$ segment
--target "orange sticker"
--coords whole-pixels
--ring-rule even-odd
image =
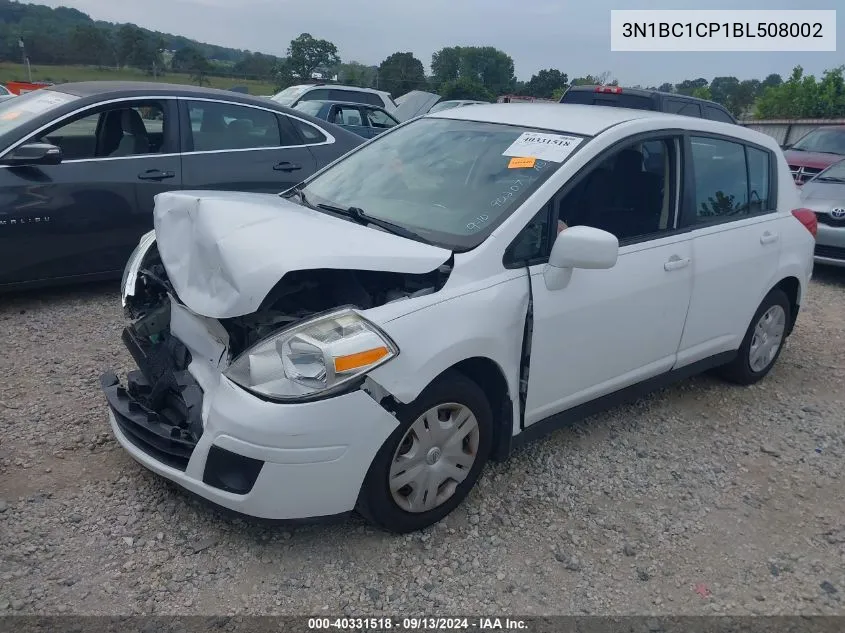
[[[6,113],[0,117],[4,120],[11,120],[15,119],[19,117],[21,113],[20,111],[12,111],[7,113]]]
[[[508,169],[531,168],[535,166],[536,159],[532,157],[514,157],[510,159],[508,165]]]

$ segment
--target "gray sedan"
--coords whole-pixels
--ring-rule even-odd
[[[818,230],[815,251],[815,259],[816,263],[845,267],[845,159],[829,167],[803,185],[801,193],[804,206],[816,212],[818,221]]]
[[[87,82],[51,86],[0,102],[0,292],[15,287],[120,277],[123,266],[142,235],[152,228],[154,196],[166,190],[205,189],[273,193],[284,192],[363,142],[362,138],[333,125],[266,100],[229,91],[156,83],[116,82]]]

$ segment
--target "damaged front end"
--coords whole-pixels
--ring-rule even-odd
[[[184,471],[204,429],[203,402],[218,385],[221,374],[261,399],[284,401],[356,388],[365,373],[398,352],[384,333],[355,312],[430,294],[442,289],[452,269],[452,259],[428,273],[415,274],[367,270],[322,269],[289,271],[269,292],[255,312],[241,316],[214,319],[195,314],[180,301],[159,254],[154,235],[145,237],[127,265],[121,292],[127,324],[122,337],[139,368],[128,374],[125,388],[111,371],[100,378],[116,423],[125,437],[143,452],[172,467]],[[376,359],[371,352],[384,346],[384,353]]]
[[[113,371],[101,375],[101,384],[116,424],[125,437],[135,446],[164,464],[182,471],[186,469],[193,450],[203,433],[202,410],[203,393],[199,384],[188,370],[192,357],[186,346],[170,334],[171,306],[169,295],[172,290],[155,247],[154,233],[144,236],[127,264],[121,287],[121,297],[128,323],[123,332],[122,339],[139,368],[128,373],[125,388]]]

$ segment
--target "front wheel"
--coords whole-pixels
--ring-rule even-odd
[[[775,288],[765,297],[750,324],[736,358],[730,363],[721,369],[719,373],[726,379],[737,384],[748,385],[756,383],[768,374],[782,351],[791,314],[791,307],[787,296],[782,290]]]
[[[376,525],[393,532],[405,533],[422,529],[438,522],[462,502],[478,479],[491,450],[493,415],[487,399],[479,386],[460,372],[447,372],[430,385],[413,403],[400,407],[396,414],[400,424],[377,453],[364,481],[357,505],[359,513]]]

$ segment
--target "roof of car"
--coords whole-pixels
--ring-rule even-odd
[[[471,105],[441,111],[428,115],[432,117],[471,120],[533,127],[584,134],[592,136],[611,126],[627,121],[637,119],[672,116],[653,111],[585,105],[548,103],[504,103]]]
[[[730,123],[657,111],[576,104],[544,103],[499,103],[495,104],[472,105],[440,111],[426,115],[426,118],[442,118],[495,123],[542,129],[565,133],[595,136],[616,125],[635,120],[650,120],[660,123],[655,129],[664,128],[689,129],[728,135],[774,149],[779,147],[773,138],[750,128]]]
[[[724,106],[715,101],[689,95],[642,88],[634,88],[618,87],[623,92],[619,93],[607,92],[602,93],[602,97],[606,98],[615,95],[633,95],[650,97],[656,95],[686,101],[705,103],[728,112]],[[577,85],[568,87],[567,92],[595,92],[601,88],[605,88],[605,86],[595,85]]]
[[[181,84],[154,82],[113,81],[92,81],[88,82],[67,83],[51,86],[45,89],[63,92],[81,97],[87,97],[111,94],[116,97],[125,96],[133,96],[141,94],[153,96],[166,95],[225,98],[260,104],[266,106],[268,102],[265,98],[232,91]]]
[[[617,87],[622,89],[621,94],[630,94],[646,96],[655,95],[662,95],[675,98],[692,100],[697,101],[705,101],[709,103],[716,103],[712,101],[691,95],[643,88],[639,88]],[[584,91],[595,92],[597,88],[606,88],[606,86],[581,84],[582,85],[571,86],[566,90],[571,91]],[[608,94],[616,94],[614,93],[605,93],[605,97]]]
[[[381,95],[388,94],[387,92],[371,88],[329,83],[315,83],[313,84],[298,84],[290,87],[324,88],[342,89],[379,94]]]

